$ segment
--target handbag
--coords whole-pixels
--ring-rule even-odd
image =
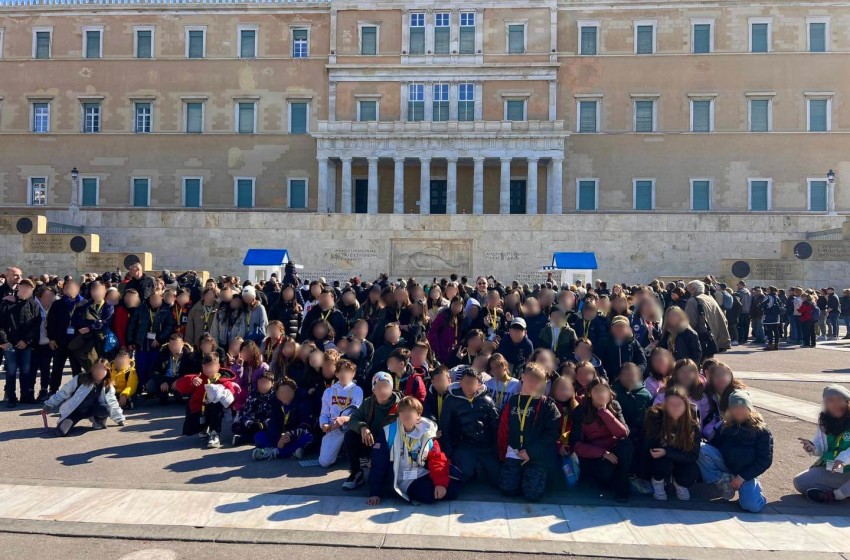
[[[118,341],[117,337],[111,329],[107,328],[105,329],[104,348],[104,352],[108,353],[114,350],[118,345]]]

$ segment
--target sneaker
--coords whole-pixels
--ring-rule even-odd
[[[65,420],[61,421],[57,427],[58,431],[63,435],[67,435],[72,428],[74,424],[73,420],[66,418]]]
[[[202,439],[210,437],[209,436],[209,429],[205,427],[199,432],[198,437]]]
[[[825,336],[821,335],[822,336],[818,336],[816,340],[819,341],[824,341],[828,339]]]
[[[731,474],[726,473],[715,483],[717,487],[721,492],[723,499],[728,501],[733,499],[735,495],[735,489],[731,485],[732,478]]]
[[[822,503],[832,503],[836,501],[833,491],[822,490],[817,488],[807,489],[806,494],[807,498],[815,502]]]
[[[231,443],[232,447],[237,447],[242,444],[242,439],[240,435],[233,435]]]
[[[665,487],[665,481],[652,479],[651,483],[653,490],[653,499],[660,501],[667,501],[668,498]]]
[[[630,485],[633,492],[640,494],[653,494],[653,489],[651,484],[648,480],[635,477],[630,479]]]
[[[277,458],[279,452],[277,448],[270,447],[268,448],[257,448],[253,450],[252,455],[252,459],[255,461],[271,460]]]
[[[343,490],[354,490],[365,482],[365,478],[362,471],[358,471],[358,472],[349,476],[342,486]]]
[[[209,436],[207,444],[207,448],[220,448],[221,444],[219,436],[217,432],[213,430],[209,431]]]
[[[95,419],[92,422],[92,429],[95,430],[102,430],[108,428],[103,420]]]
[[[734,346],[738,346],[739,344],[739,342],[737,341],[732,341],[731,345]]]
[[[294,451],[293,456],[295,459],[300,460],[304,457],[304,452],[303,448],[299,448]]]
[[[674,487],[677,499],[680,501],[690,501],[690,496],[689,489],[685,487],[680,486],[674,482]]]

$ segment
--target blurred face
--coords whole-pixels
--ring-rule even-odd
[[[522,392],[527,395],[536,395],[542,392],[545,384],[545,380],[542,380],[533,375],[524,375],[522,379]]]
[[[114,360],[119,369],[125,369],[129,364],[129,356],[122,354],[118,354]]]
[[[745,422],[749,419],[750,415],[749,409],[745,406],[731,406],[728,411],[732,418],[736,423],[741,423]]]
[[[188,304],[190,299],[188,294],[182,293],[181,294],[177,296],[177,301],[179,305],[184,306]]]
[[[17,294],[19,298],[24,299],[28,299],[32,297],[33,293],[33,288],[27,285],[19,285]]]
[[[378,382],[373,389],[373,393],[379,402],[385,402],[391,397],[393,389],[393,384],[384,382]]]
[[[242,298],[243,302],[249,305],[252,305],[256,299],[256,297],[247,292],[242,294]]]
[[[595,369],[589,366],[584,366],[576,370],[576,380],[580,386],[585,387],[595,378],[596,374]]]
[[[345,386],[351,383],[354,378],[355,374],[355,370],[348,368],[341,368],[336,374],[337,377],[341,385]]]
[[[241,340],[235,338],[230,344],[228,348],[228,353],[232,356],[236,356],[240,355]]]
[[[566,378],[562,377],[563,381],[559,381],[555,386],[554,393],[554,398],[561,402],[567,402],[575,396],[574,388],[570,378]]]
[[[281,327],[275,324],[273,325],[269,325],[267,329],[267,333],[270,338],[275,339],[279,339],[282,335]]]
[[[262,377],[257,380],[257,389],[260,394],[268,394],[271,390],[273,386],[273,382],[269,378]]]
[[[491,309],[495,309],[501,306],[501,299],[498,292],[490,292],[487,297],[487,306]]]
[[[464,394],[469,398],[476,394],[479,390],[480,384],[477,378],[469,376],[463,376],[460,382],[461,388]]]
[[[559,312],[551,313],[550,319],[553,325],[559,328],[564,326],[565,322],[565,319],[563,314]]]
[[[490,352],[480,352],[474,359],[472,365],[477,371],[481,371],[486,369],[488,361],[490,357]]]
[[[689,366],[687,367],[683,367],[675,372],[675,376],[679,384],[685,387],[692,387],[696,383],[698,376],[698,371],[694,368]]]
[[[387,367],[390,372],[398,374],[403,370],[403,362],[394,357],[392,357],[387,359]]]
[[[663,374],[668,374],[672,366],[672,360],[665,355],[657,354],[652,358],[651,362],[651,366],[654,371]]]
[[[620,370],[619,379],[622,385],[627,388],[632,389],[640,385],[640,373],[639,369],[632,367],[627,367]]]
[[[163,296],[163,302],[167,305],[173,305],[175,301],[175,297],[173,294],[169,293]]]
[[[276,391],[276,396],[279,401],[286,405],[290,404],[294,400],[295,392],[290,386],[286,385],[280,385]]]
[[[399,340],[401,336],[400,329],[397,327],[393,327],[385,330],[385,340],[392,344],[396,344]]]
[[[420,366],[425,364],[427,357],[427,351],[423,348],[416,347],[411,351],[410,358],[412,364],[416,366]]]
[[[319,303],[323,310],[327,310],[334,306],[334,299],[330,292],[325,292],[320,295],[319,299]]]
[[[318,284],[317,284],[310,286],[310,292],[311,296],[315,299],[319,297],[322,291],[322,286]]]
[[[595,305],[591,305],[585,304],[582,310],[582,315],[585,320],[591,320],[597,316],[597,309]]]
[[[829,395],[824,402],[824,406],[827,413],[834,418],[840,418],[846,416],[848,409],[848,403],[841,395]]]
[[[517,328],[511,328],[509,331],[510,339],[516,344],[520,343],[525,337],[525,329]]]
[[[106,299],[111,305],[117,305],[120,300],[120,295],[117,290],[112,290],[107,292]]]
[[[550,371],[554,371],[556,367],[555,359],[556,359],[553,353],[549,351],[545,351],[540,353],[537,357],[535,361],[543,366],[545,370]]]
[[[596,385],[591,392],[592,404],[598,408],[606,407],[612,399],[612,395],[610,389],[603,385]]]
[[[629,337],[631,333],[631,329],[629,325],[620,323],[616,323],[618,324],[612,326],[611,331],[614,338],[619,341],[623,341]]]
[[[208,306],[212,306],[215,302],[216,298],[215,293],[212,291],[208,291],[203,297],[203,301],[204,305]]]
[[[442,394],[446,392],[450,384],[448,374],[442,374],[432,378],[432,385],[438,393]]]
[[[206,354],[212,352],[212,349],[213,345],[211,341],[207,340],[202,340],[199,345],[202,354]]]
[[[354,325],[352,333],[358,338],[365,340],[366,336],[368,333],[368,323],[365,321],[359,321]]]
[[[314,340],[325,340],[327,337],[329,332],[327,328],[324,324],[317,324],[312,331]]]
[[[411,408],[405,408],[399,412],[399,418],[404,426],[409,429],[412,429],[419,422],[420,416],[415,409]]]
[[[671,330],[675,330],[679,329],[682,325],[682,321],[681,316],[677,313],[668,313],[666,318],[666,322],[669,326]]]
[[[666,397],[664,403],[664,409],[667,415],[674,420],[677,420],[683,416],[689,403],[687,402],[677,395],[671,395]]]
[[[314,369],[319,370],[322,368],[324,361],[324,357],[321,351],[313,351],[309,356],[308,361],[309,365]]]
[[[324,360],[322,366],[322,374],[325,379],[331,379],[335,377],[336,363],[330,360]]]
[[[732,373],[728,368],[719,366],[714,368],[710,374],[711,382],[712,386],[718,393],[722,393],[732,382]]]
[[[290,359],[294,357],[296,353],[297,348],[295,342],[290,340],[284,343],[282,350],[282,354],[283,354],[285,358]]]
[[[56,297],[54,293],[48,290],[44,291],[39,299],[43,307],[48,308],[55,301]]]
[[[282,291],[281,296],[284,301],[290,301],[294,299],[295,295],[294,288],[288,285],[288,286],[284,287]]]
[[[220,365],[218,361],[214,361],[207,364],[202,365],[202,371],[205,376],[209,379],[215,379],[219,376]]]
[[[437,301],[440,300],[442,296],[442,292],[441,288],[437,287],[435,287],[430,290],[429,296],[431,300]]]
[[[183,347],[183,340],[169,340],[168,345],[169,349],[173,355],[177,355],[182,351]]]
[[[93,366],[91,371],[92,377],[95,383],[99,383],[105,379],[108,373],[106,366],[102,364],[97,364]]]
[[[591,347],[587,344],[583,342],[576,345],[575,353],[581,360],[588,361],[592,358],[592,352]]]
[[[90,292],[91,298],[96,301],[103,301],[105,297],[106,289],[103,285],[98,284],[92,286]]]
[[[80,291],[80,286],[75,282],[72,281],[65,284],[63,289],[63,293],[70,298],[76,298]]]
[[[491,364],[489,373],[493,377],[498,379],[502,379],[506,377],[507,371],[503,363],[494,360]]]
[[[356,300],[356,296],[355,296],[354,292],[350,291],[343,294],[342,299],[343,304],[347,305],[349,306],[354,304]]]
[[[446,287],[446,288],[444,296],[446,299],[451,299],[457,295],[458,291],[456,287],[451,285],[450,285]]]

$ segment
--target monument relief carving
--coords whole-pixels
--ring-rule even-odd
[[[391,239],[390,264],[390,274],[394,277],[408,277],[412,276],[420,278],[447,276],[453,273],[460,275],[470,275],[472,268],[472,240],[431,240],[409,239]]]

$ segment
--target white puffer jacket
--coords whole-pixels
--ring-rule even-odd
[[[59,406],[60,422],[68,417],[85,399],[90,391],[94,389],[94,385],[79,385],[79,376],[73,376],[60,390],[44,403],[44,408],[54,409]],[[116,398],[114,387],[110,387],[102,391],[99,397],[99,404],[104,405],[109,411],[110,417],[117,423],[124,422],[125,418]]]

